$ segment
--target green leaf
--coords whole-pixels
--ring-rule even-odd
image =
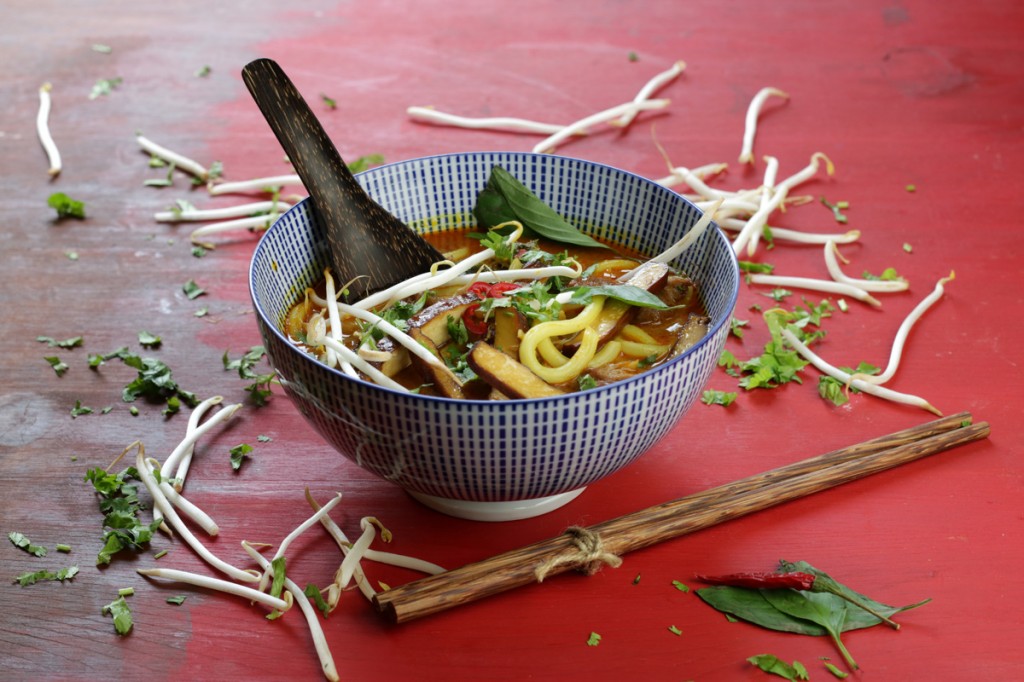
[[[345,163],[351,172],[355,173],[363,171],[373,166],[383,164],[385,160],[381,154],[371,154],[356,158],[355,160]],[[334,108],[332,105],[330,108]]]
[[[763,671],[782,677],[787,680],[796,681],[809,679],[808,673],[805,667],[799,661],[794,661],[792,665],[785,662],[773,655],[767,654],[761,654],[747,659],[747,661],[754,665]]]
[[[269,593],[272,597],[280,597],[285,584],[286,572],[286,556],[279,556],[271,561],[272,572],[273,577]]]
[[[36,340],[42,343],[46,343],[50,347],[57,347],[65,349],[69,349],[82,346],[84,342],[84,338],[81,336],[77,336],[62,340],[57,340],[52,337],[46,336],[37,336]]]
[[[682,592],[689,592],[690,590],[689,586],[677,580],[673,580],[672,585],[678,590]]]
[[[595,632],[591,632],[588,637],[587,642],[586,642],[588,646],[598,646],[600,643],[602,638],[601,635]]]
[[[40,581],[58,581],[62,582],[73,579],[79,570],[77,566],[70,566],[54,572],[45,569],[33,572],[28,572],[20,574],[12,580],[23,587],[28,586]]]
[[[51,366],[57,376],[60,377],[70,368],[67,364],[60,360],[59,356],[44,356],[44,360]]]
[[[750,261],[738,261],[738,265],[741,272],[771,274],[774,270],[775,265],[767,263],[758,263]]]
[[[330,612],[330,608],[323,596],[320,589],[314,584],[307,584],[304,589],[304,593],[307,598],[311,599],[316,607],[323,614],[324,618],[328,617]]]
[[[47,203],[49,207],[56,210],[58,219],[69,217],[80,219],[85,219],[85,214],[84,203],[73,199],[66,194],[61,192],[57,192],[50,195]]]
[[[179,606],[183,604],[187,597],[183,595],[174,596],[168,597],[165,601],[170,604]]]
[[[818,383],[818,390],[819,396],[837,406],[841,406],[845,404],[849,401],[845,388],[845,384],[837,379],[828,375],[820,375]]]
[[[486,188],[481,193],[474,211],[478,223],[487,227],[495,227],[511,218],[519,221],[527,228],[539,235],[557,242],[586,247],[608,247],[584,234],[569,223],[518,180],[502,167],[494,166],[491,171]]]
[[[162,338],[158,335],[154,335],[147,331],[140,331],[138,334],[138,342],[144,347],[150,348],[160,346],[162,342]]]
[[[667,628],[671,633],[672,633],[677,636],[682,636],[682,632],[677,626],[673,625],[672,625]]]
[[[46,556],[47,552],[46,548],[43,546],[32,544],[26,536],[19,532],[12,531],[8,533],[8,537],[12,544],[21,549],[35,556],[40,557]]]
[[[828,632],[850,669],[857,669],[857,664],[841,639],[841,634],[846,628],[848,610],[846,602],[833,594],[788,590],[760,590],[766,601],[777,610],[794,618],[806,620],[819,625]]]
[[[71,409],[70,413],[73,419],[79,416],[93,413],[93,409],[87,406],[82,405],[81,400],[76,400],[75,406]]]
[[[95,99],[101,96],[107,96],[115,89],[122,84],[123,80],[120,76],[114,78],[97,80],[89,95],[89,99]]]
[[[194,280],[189,280],[182,286],[182,290],[190,301],[198,297],[206,293]]]
[[[131,611],[124,597],[119,595],[118,599],[102,607],[102,611],[103,615],[112,615],[115,629],[119,635],[125,636],[131,631],[133,624]]]
[[[244,459],[249,457],[253,449],[251,445],[243,443],[230,449],[229,453],[232,470],[239,471]]]
[[[735,392],[728,392],[708,389],[702,393],[701,402],[708,405],[719,405],[726,407],[732,404],[739,395]]]
[[[717,610],[748,622],[773,630],[813,636],[822,636],[828,634],[825,628],[807,620],[793,617],[780,611],[767,601],[761,590],[727,586],[714,586],[697,590],[696,594],[704,601]]]

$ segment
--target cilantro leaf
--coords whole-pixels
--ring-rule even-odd
[[[132,614],[124,596],[119,596],[116,600],[102,607],[102,611],[103,615],[112,615],[115,629],[118,634],[123,636],[128,634],[131,630],[133,626]]]
[[[57,347],[65,349],[69,349],[82,346],[84,342],[84,338],[81,336],[77,336],[62,340],[57,340],[52,337],[40,335],[36,337],[37,342],[45,343],[50,347]]]
[[[232,469],[236,471],[240,470],[242,464],[245,458],[249,458],[253,448],[251,445],[243,443],[230,449],[229,453]]]
[[[57,192],[50,195],[47,202],[48,206],[56,211],[58,219],[70,217],[80,219],[86,218],[84,206],[84,203],[73,199],[66,194],[61,192]]]
[[[708,405],[720,405],[726,407],[732,404],[739,395],[735,392],[728,392],[717,390],[706,390],[702,393],[701,402]]]
[[[200,287],[194,280],[189,280],[182,286],[182,290],[188,299],[192,300],[206,293],[206,291]]]
[[[44,356],[44,360],[49,363],[58,377],[60,377],[70,368],[67,364],[60,360],[59,356]]]
[[[138,342],[144,347],[151,348],[160,346],[162,343],[162,339],[159,335],[154,335],[147,331],[140,331],[138,334]]]
[[[808,680],[809,676],[805,666],[798,661],[794,661],[792,665],[786,663],[772,654],[762,654],[746,659],[752,664],[764,671],[784,678],[791,681]]]
[[[62,582],[73,579],[79,571],[78,566],[70,566],[54,572],[47,570],[41,570],[33,572],[22,573],[15,577],[13,581],[23,587],[28,586],[40,581],[58,581]]]
[[[8,533],[8,537],[12,544],[21,549],[35,556],[40,557],[46,556],[47,552],[46,548],[43,546],[32,544],[26,536],[19,532],[12,531]]]
[[[76,400],[75,406],[71,409],[70,413],[73,419],[79,416],[93,413],[93,409],[87,406],[82,405],[80,400]]]

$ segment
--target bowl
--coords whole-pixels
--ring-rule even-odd
[[[397,485],[429,507],[453,516],[484,521],[521,519],[546,513],[576,498],[587,485],[627,466],[667,434],[700,396],[724,346],[740,285],[734,250],[719,229],[709,229],[672,264],[695,280],[710,320],[708,334],[693,347],[668,362],[629,379],[590,390],[542,399],[491,401],[457,400],[400,392],[349,377],[296,348],[280,331],[286,312],[307,286],[315,285],[329,259],[326,241],[307,199],[280,217],[260,239],[249,268],[250,291],[267,355],[284,388],[305,419],[332,447],[361,467]],[[605,165],[562,156],[507,152],[477,152],[418,158],[373,168],[356,176],[372,197],[415,230],[424,233],[462,228],[474,223],[471,210],[494,165],[501,165],[580,230],[652,257],[682,237],[701,218],[701,211],[679,194],[642,177]],[[680,442],[678,457],[702,458]]]

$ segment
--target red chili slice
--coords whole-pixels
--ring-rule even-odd
[[[478,318],[476,314],[480,306],[480,303],[472,303],[466,309],[463,314],[462,318],[468,332],[478,337],[486,335],[488,328],[486,321]]]
[[[488,293],[488,297],[493,298],[499,298],[503,297],[505,293],[521,288],[521,285],[513,282],[499,282],[490,286]]]
[[[484,282],[477,282],[468,287],[467,292],[473,294],[478,298],[483,299],[488,297],[491,286]]]

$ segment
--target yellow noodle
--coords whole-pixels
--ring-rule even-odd
[[[671,346],[663,345],[641,343],[620,339],[622,347],[621,352],[630,357],[643,358],[651,357],[651,355],[660,356],[666,353],[670,350]]]
[[[617,358],[621,350],[621,343],[616,340],[611,340],[604,345],[595,355],[587,365],[587,369],[594,369],[607,364]]]
[[[597,275],[609,270],[631,270],[636,268],[638,264],[636,261],[627,259],[608,259],[610,260],[601,261],[593,265],[592,274]]]
[[[624,339],[641,343],[655,345],[657,344],[657,340],[638,326],[631,324],[626,324],[620,332],[620,336]]]
[[[599,339],[599,335],[593,328],[587,327],[583,332],[580,346],[571,359],[560,367],[547,367],[540,364],[535,355],[531,356],[532,363],[526,365],[542,379],[551,384],[563,383],[579,376],[586,368],[595,355]]]
[[[548,383],[560,383],[576,376],[585,368],[596,352],[598,338],[596,333],[588,326],[598,318],[606,297],[600,296],[594,298],[577,316],[568,319],[544,322],[534,326],[523,337],[520,346],[520,361]],[[572,335],[585,330],[592,333],[585,333],[580,347],[571,360],[556,368],[544,366],[538,357],[538,348],[542,341],[555,337]]]

